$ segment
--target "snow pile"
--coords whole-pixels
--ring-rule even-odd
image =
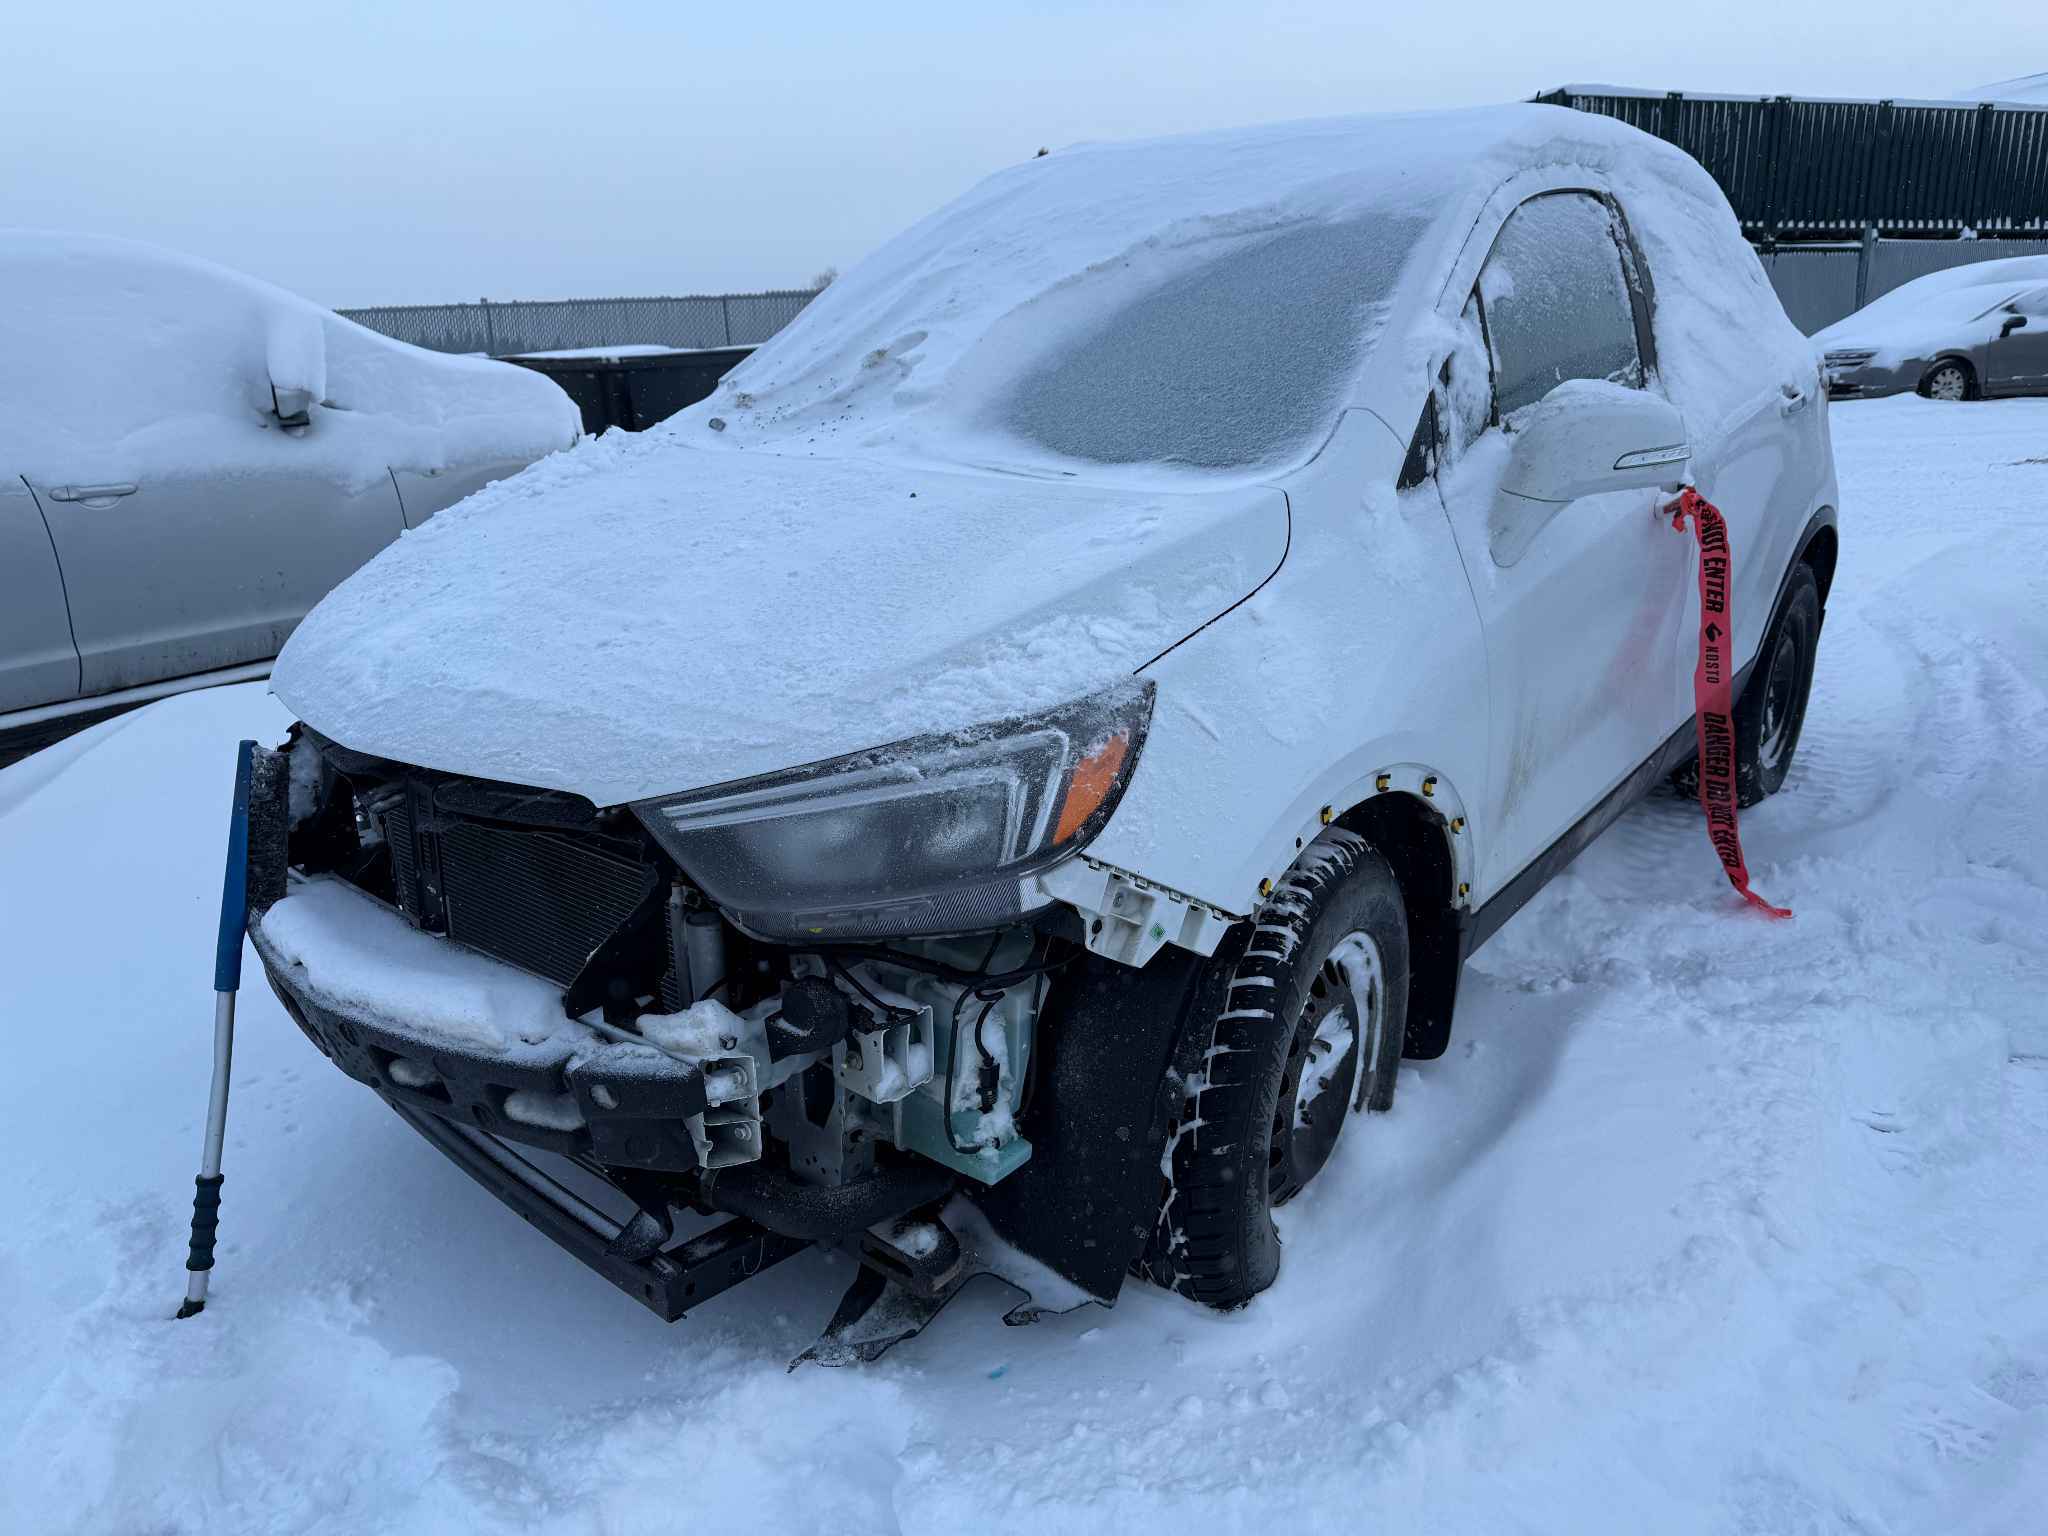
[[[208,1312],[173,1324],[208,1077],[212,929],[235,739],[276,739],[286,715],[252,687],[169,700],[0,771],[0,988],[12,1057],[0,1084],[10,1172],[0,1199],[0,1529],[41,1535],[306,1531],[590,1533],[717,1525],[796,1532],[1377,1530],[1447,1536],[1541,1533],[2032,1532],[2048,1499],[2048,869],[2048,464],[2048,402],[1944,406],[1907,396],[1832,411],[1847,516],[1815,692],[1789,788],[1742,822],[1759,885],[1799,914],[1774,925],[1740,909],[1688,804],[1666,795],[1635,810],[1505,928],[1468,974],[1450,1054],[1403,1067],[1394,1111],[1348,1129],[1318,1184],[1284,1213],[1280,1282],[1243,1312],[1218,1318],[1134,1283],[1116,1307],[1003,1327],[1014,1294],[978,1281],[921,1337],[868,1369],[785,1371],[826,1320],[851,1269],[814,1252],[763,1274],[669,1330],[523,1225],[312,1049],[248,968],[227,1153],[223,1248]]]
[[[383,337],[276,287],[201,260],[128,241],[27,231],[0,231],[0,376],[0,469],[42,484],[232,474],[239,468],[276,465],[358,486],[396,470],[421,471],[537,456],[572,444],[580,423],[575,407],[555,384],[528,370],[483,359],[432,353]],[[273,390],[306,392],[313,418],[303,435],[286,436],[274,416]]]
[[[1819,349],[1872,348],[1877,366],[1887,366],[1944,348],[1967,348],[1997,334],[2002,320],[2000,307],[2019,294],[2048,283],[2048,254],[1979,261],[1924,275],[1886,292],[1859,310],[1816,333],[1811,341]]]
[[[318,879],[299,884],[264,914],[258,926],[264,943],[284,962],[301,970],[307,990],[317,999],[369,1018],[416,1028],[421,1037],[456,1051],[497,1056],[533,1054],[536,1049],[559,1057],[567,1051],[562,1038],[575,1027],[563,1014],[560,988],[420,932],[396,913],[375,904],[337,879]]]

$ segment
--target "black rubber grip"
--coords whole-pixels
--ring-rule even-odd
[[[214,1262],[214,1250],[218,1227],[221,1192],[224,1176],[202,1177],[195,1178],[196,1188],[189,1255],[186,1267],[189,1271],[210,1271]]]

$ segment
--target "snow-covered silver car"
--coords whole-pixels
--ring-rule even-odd
[[[1445,1052],[1464,960],[1619,813],[1694,755],[1697,641],[1726,619],[1741,687],[1730,746],[1745,801],[1777,789],[1795,753],[1836,546],[1835,484],[1820,375],[1710,178],[1686,155],[1604,117],[1528,107],[1332,121],[1061,151],[998,174],[873,253],[697,405],[637,439],[599,438],[453,510],[340,586],[290,640],[273,686],[302,722],[266,782],[251,934],[277,994],[322,1051],[551,1236],[667,1318],[813,1241],[842,1243],[862,1266],[826,1348],[859,1355],[913,1328],[973,1272],[1029,1273],[1040,1306],[1114,1297],[1131,1269],[1214,1307],[1239,1305],[1272,1281],[1281,1257],[1272,1213],[1321,1171],[1346,1123],[1390,1105],[1400,1059]],[[1700,555],[1662,509],[1688,473],[1727,515],[1732,613],[1700,615]]]
[[[189,688],[262,676],[293,627],[321,596],[385,545],[470,492],[576,440],[576,409],[550,380],[511,366],[423,351],[372,333],[279,289],[208,263],[130,242],[18,231],[0,234],[0,643],[0,753],[52,737],[106,712]]]
[[[1930,274],[1900,286],[1814,336],[1824,358],[1832,398],[1874,398],[1913,391],[1930,398],[1950,401],[2048,393],[2048,255],[1990,260]]]

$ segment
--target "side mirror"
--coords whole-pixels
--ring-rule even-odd
[[[289,431],[307,427],[312,406],[325,397],[327,389],[326,368],[325,321],[318,313],[301,313],[295,310],[273,315],[266,333],[266,367],[271,409],[279,423]]]
[[[1683,417],[1667,400],[1650,392],[1594,380],[1565,380],[1513,424],[1511,458],[1500,487],[1505,493],[1533,501],[1557,504],[1600,493],[1680,484],[1691,457]]]
[[[306,427],[310,420],[310,410],[315,401],[312,392],[306,389],[281,387],[274,383],[271,387],[273,412],[281,425],[287,428]]]
[[[2026,315],[2014,314],[2005,319],[2000,329],[1999,335],[2001,339],[2008,337],[2017,330],[2025,328],[2030,324]]]

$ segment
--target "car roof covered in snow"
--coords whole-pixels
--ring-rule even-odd
[[[716,416],[725,446],[758,445],[798,453],[865,453],[1073,473],[1072,452],[1031,429],[1031,378],[1097,337],[1119,311],[1200,280],[1201,271],[1319,229],[1340,240],[1350,230],[1381,246],[1381,271],[1353,258],[1352,285],[1319,283],[1315,259],[1253,262],[1268,273],[1268,291],[1222,284],[1214,304],[1191,303],[1143,339],[1154,355],[1149,365],[1124,366],[1117,411],[1145,410],[1147,394],[1192,377],[1221,389],[1240,373],[1248,330],[1293,323],[1350,338],[1347,403],[1368,403],[1356,386],[1385,357],[1375,349],[1392,316],[1438,303],[1446,268],[1498,187],[1519,173],[1565,168],[1619,193],[1651,237],[1660,303],[1671,298],[1690,345],[1712,353],[1701,376],[1713,415],[1730,403],[1713,386],[1746,368],[1729,328],[1745,331],[1752,346],[1804,354],[1712,179],[1684,153],[1616,120],[1548,105],[1516,104],[1458,111],[1347,117],[1063,149],[1001,171],[891,240],[843,276],[676,427],[701,438]],[[1402,357],[1403,385],[1419,400],[1426,357]],[[1289,459],[1284,450],[1252,459],[1268,470]]]
[[[220,474],[267,461],[354,484],[396,469],[425,471],[514,458],[530,459],[573,442],[580,417],[559,386],[535,372],[485,359],[433,353],[381,336],[281,288],[210,262],[130,240],[12,229],[0,237],[0,473],[54,481]],[[295,439],[274,428],[272,384],[307,391],[316,403],[312,426]]]
[[[2031,255],[1973,262],[1929,273],[1893,288],[1815,335],[1817,345],[1960,345],[1975,338],[1968,325],[2019,293],[2048,282],[2048,255]]]

